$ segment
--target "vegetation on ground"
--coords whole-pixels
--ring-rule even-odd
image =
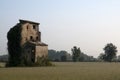
[[[66,51],[64,50],[59,51],[53,50],[48,50],[48,56],[49,60],[53,61],[62,62],[72,62],[73,60],[72,59],[73,55],[72,55]],[[92,56],[90,56],[82,52],[81,51],[79,58],[79,62],[92,62],[97,61],[95,60],[97,59]]]
[[[98,62],[75,62],[77,63],[71,62],[58,62],[53,64],[57,65],[53,67],[25,67],[19,68],[21,67],[14,68],[16,67],[8,68],[0,68],[0,80],[120,80],[120,63],[114,63]]]
[[[21,55],[22,57],[21,53],[22,51],[20,42],[21,40],[21,26],[22,25],[18,24],[16,25],[8,31],[7,35],[8,43],[7,42],[8,48],[8,52],[9,56],[7,65],[5,65],[11,67],[14,66],[20,66],[21,64],[22,59]]]
[[[80,48],[78,48],[75,46],[71,49],[72,53],[72,58],[74,62],[80,61],[79,60],[81,52]]]
[[[115,61],[117,51],[117,47],[111,43],[109,43],[103,48],[104,52],[105,53],[101,53],[99,57],[101,60],[109,62]]]

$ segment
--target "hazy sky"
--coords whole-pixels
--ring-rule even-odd
[[[5,54],[7,49],[7,41],[6,36],[9,29],[19,22],[18,20],[21,19],[29,20],[33,21],[40,22],[40,30],[42,33],[42,41],[48,44],[49,45],[49,49],[61,50],[65,50],[71,53],[71,49],[73,46],[77,46],[81,48],[81,51],[85,53],[85,54],[92,55],[96,57],[102,52],[103,52],[103,48],[106,44],[111,42],[112,43],[118,47],[118,49],[120,52],[120,0],[0,0],[0,54]],[[118,56],[119,54],[119,52],[118,51]]]

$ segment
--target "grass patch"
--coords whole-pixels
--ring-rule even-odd
[[[0,80],[9,80],[7,79],[12,80],[120,80],[120,63],[109,63],[95,62],[97,63],[93,62],[74,62],[76,63],[70,62],[57,62],[53,64],[57,65],[53,67],[24,67],[20,68],[22,67],[12,68],[0,68]]]

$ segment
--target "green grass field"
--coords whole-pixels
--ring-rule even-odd
[[[59,62],[57,63],[53,63],[57,66],[51,67],[29,67],[19,68],[21,67],[13,68],[0,68],[0,80],[120,80],[120,63],[104,63],[100,62],[102,63],[96,62],[97,63],[93,62],[94,63],[90,62],[80,62],[72,63],[74,62],[69,62],[63,63]]]

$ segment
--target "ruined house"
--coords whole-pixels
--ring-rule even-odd
[[[19,20],[22,28],[21,35],[21,40],[22,38],[21,43],[21,45],[23,49],[23,53],[22,54],[28,59],[26,60],[31,60],[32,62],[36,62],[38,57],[46,57],[48,54],[48,45],[44,43],[41,42],[41,32],[39,30],[39,23],[25,20]]]
[[[39,25],[40,23],[30,21],[26,20],[19,20],[19,23],[12,28],[10,30],[8,33],[7,37],[8,39],[8,44],[11,44],[9,45],[8,46],[8,51],[9,53],[12,49],[13,51],[12,46],[13,48],[14,46],[14,51],[11,52],[13,52],[18,55],[19,55],[17,51],[20,51],[20,55],[21,53],[20,58],[27,60],[25,61],[27,62],[31,62],[35,63],[37,61],[38,57],[47,57],[48,53],[48,45],[42,42],[41,41],[41,32],[39,30]],[[19,43],[19,46],[15,45],[17,44],[15,43]],[[16,34],[12,32],[15,32],[16,30]],[[22,48],[20,49],[18,49],[18,47]],[[11,53],[9,54],[13,54],[14,55],[15,54]],[[13,57],[13,59],[15,59],[14,56]],[[14,38],[14,42],[13,40]],[[15,50],[16,48],[16,52]],[[19,36],[21,37],[18,37]]]

